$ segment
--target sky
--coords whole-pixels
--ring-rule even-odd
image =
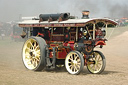
[[[19,17],[22,17],[37,16],[38,18],[39,14],[62,13],[65,12],[70,12],[70,14],[74,16],[78,16],[80,19],[82,15],[82,10],[89,10],[90,12],[90,17],[106,17],[115,18],[128,17],[128,0],[0,0],[0,21],[3,22],[7,22],[17,20],[19,20]]]

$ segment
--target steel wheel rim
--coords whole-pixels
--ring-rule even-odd
[[[81,61],[79,55],[77,53],[71,52],[71,54],[70,52],[66,58],[66,62],[65,60],[66,67],[69,73],[74,74],[78,73],[81,67]]]
[[[38,67],[38,65],[40,62],[40,50],[39,45],[35,39],[28,39],[25,43],[23,49],[23,61],[25,65],[28,69],[32,70]]]
[[[93,73],[98,73],[102,68],[103,64],[103,60],[100,54],[96,52],[94,52],[95,57],[93,59],[93,57],[88,60],[90,61],[94,61],[94,64],[89,64],[87,65],[89,70]],[[93,55],[92,54],[92,56],[93,56]]]

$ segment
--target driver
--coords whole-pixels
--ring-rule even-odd
[[[67,28],[66,30],[65,28],[65,32],[64,36],[65,40],[64,41],[66,42],[70,40],[70,36],[69,31],[70,33],[69,29],[71,28]]]
[[[83,43],[84,40],[88,40],[89,38],[89,37],[88,33],[86,29],[85,28],[82,32],[83,36],[81,38],[79,42],[82,43]]]
[[[38,36],[39,36],[47,40],[49,40],[49,32],[43,28],[38,32]]]

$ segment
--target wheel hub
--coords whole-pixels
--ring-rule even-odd
[[[28,53],[31,55],[29,56],[33,56],[33,52]]]
[[[71,63],[72,66],[76,66],[77,65],[77,61],[73,60]]]
[[[35,50],[31,50],[30,54],[29,52],[30,56],[35,57],[37,53],[36,52]]]
[[[74,60],[73,63],[73,65],[77,65],[77,61]]]

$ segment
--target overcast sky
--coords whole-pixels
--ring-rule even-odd
[[[39,14],[44,13],[53,13],[70,12],[72,16],[73,15],[81,17],[81,11],[84,10],[89,10],[90,12],[90,17],[112,17],[117,18],[124,17],[128,17],[128,0],[0,0],[0,21],[4,22],[16,20],[20,20],[19,19],[20,16],[24,17],[31,16],[39,16]]]

